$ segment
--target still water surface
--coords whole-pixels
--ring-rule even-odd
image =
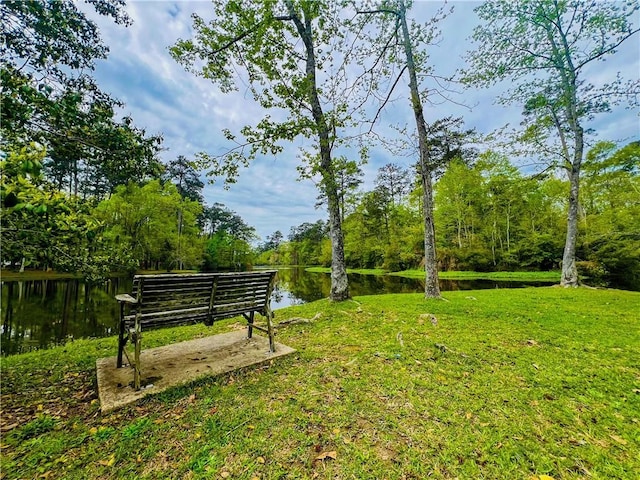
[[[115,335],[119,308],[114,296],[119,293],[131,292],[132,278],[115,277],[102,284],[89,286],[79,279],[15,281],[2,281],[2,303],[1,350],[3,356],[48,347],[75,339]],[[308,272],[301,268],[279,268],[278,283],[273,293],[271,305],[273,309],[309,302],[328,297],[330,289],[330,274]],[[424,280],[391,276],[382,276],[349,274],[350,293],[355,296],[388,293],[411,293],[424,291]],[[550,283],[505,282],[482,280],[461,281],[441,280],[440,287],[443,291],[491,288],[511,288],[532,285],[549,285]]]

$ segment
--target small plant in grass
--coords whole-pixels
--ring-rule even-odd
[[[56,419],[48,415],[37,415],[34,419],[30,421],[16,431],[14,435],[16,439],[22,441],[39,436],[43,434],[51,431],[55,428],[57,423]]]

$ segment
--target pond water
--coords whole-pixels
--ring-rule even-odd
[[[90,286],[77,279],[14,281],[2,281],[2,299],[1,349],[2,355],[9,355],[52,346],[74,339],[116,335],[119,307],[113,296],[131,291],[132,279],[125,277],[115,277],[99,285]],[[301,268],[281,268],[278,275],[278,281],[272,297],[272,308],[276,309],[317,300],[328,297],[330,289],[330,274],[308,272]],[[399,277],[349,274],[350,292],[355,296],[388,293],[411,293],[424,291],[424,280]],[[535,285],[539,286],[552,284],[547,282],[528,283],[479,280],[466,280],[462,281],[440,280],[440,287],[443,291],[494,288],[511,288]]]

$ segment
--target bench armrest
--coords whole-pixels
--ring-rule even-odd
[[[120,294],[115,296],[115,299],[119,302],[130,304],[137,304],[138,300],[130,295],[128,294]]]

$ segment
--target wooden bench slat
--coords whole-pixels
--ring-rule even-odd
[[[168,305],[179,303],[195,302],[205,304],[209,297],[210,293],[197,292],[199,293],[181,295],[181,294],[168,293],[163,295],[151,293],[149,294],[143,294],[142,303],[142,308],[148,305],[155,303],[164,302]]]

